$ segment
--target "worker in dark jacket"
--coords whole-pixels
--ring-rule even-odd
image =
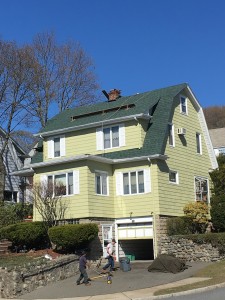
[[[82,279],[83,279],[83,283],[87,286],[92,284],[90,283],[89,283],[88,279],[89,279],[86,271],[87,261],[86,256],[86,252],[84,251],[83,250],[79,259],[79,267],[80,275],[78,279],[77,280],[77,285],[80,285]]]

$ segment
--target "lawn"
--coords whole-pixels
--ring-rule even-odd
[[[175,293],[188,290],[195,289],[203,287],[217,284],[225,282],[225,260],[221,260],[223,261],[216,262],[202,269],[192,276],[195,277],[207,277],[211,279],[193,284],[183,286],[175,287],[177,288],[163,289],[159,290],[153,294],[156,295],[162,295],[166,294]]]

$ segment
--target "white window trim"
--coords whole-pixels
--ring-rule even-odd
[[[194,177],[194,196],[195,202],[201,202],[205,203],[210,204],[210,200],[209,185],[209,179],[206,177],[197,175],[195,176]],[[198,178],[208,181],[207,182],[207,198],[208,198],[207,202],[206,202],[202,200],[197,200],[196,197],[196,188],[195,179]]]
[[[179,175],[177,171],[173,170],[169,170],[169,173],[175,173],[176,174],[175,179],[176,177],[176,181],[175,182],[171,181],[170,180],[169,178],[169,183],[171,184],[178,185],[179,183]]]
[[[184,115],[188,115],[188,108],[187,101],[187,97],[183,95],[180,95],[180,113]],[[182,109],[182,105],[181,98],[184,98],[185,100],[185,102],[186,112],[183,112]]]
[[[198,134],[199,148],[200,146],[200,152],[196,152],[198,151],[195,152],[199,155],[202,155],[202,137],[200,133],[198,132],[196,132],[196,139]],[[197,149],[197,139],[196,141],[196,151]]]
[[[174,128],[174,124],[172,123],[168,123],[168,125],[172,126],[172,134],[173,144],[168,143],[170,144],[168,145],[171,147],[175,147],[175,139]],[[169,143],[169,140],[170,133],[169,131],[168,141]]]
[[[48,156],[48,158],[53,158],[55,159],[65,156],[66,152],[65,154],[65,135],[58,135],[60,136],[55,136],[51,137],[47,140]],[[54,139],[56,138],[60,138],[60,156],[55,157],[54,154]]]
[[[109,150],[119,148],[125,146],[125,128],[124,124],[113,124],[113,125],[102,127],[96,129],[96,149],[99,150]],[[115,147],[104,148],[104,138],[103,129],[104,129],[110,128],[118,126],[119,128],[119,146]]]
[[[109,179],[108,172],[99,170],[95,170],[95,194],[98,196],[104,196],[102,197],[106,196],[109,196]],[[98,194],[97,191],[97,185],[96,176],[97,174],[102,175],[106,175],[107,192],[107,194]]]
[[[66,195],[61,195],[61,197],[68,197],[73,196],[80,193],[79,180],[79,170],[70,170],[72,171],[62,172],[51,174],[41,175],[41,182],[44,181],[47,183],[48,179],[48,177],[52,176],[53,180],[53,184],[55,181],[55,176],[60,175],[66,175]],[[73,173],[73,194],[68,194],[68,175],[69,173]]]
[[[119,195],[124,196],[134,196],[146,194],[151,192],[151,182],[150,169],[137,169],[133,170],[130,170],[116,173],[116,195],[119,196]],[[144,192],[140,193],[130,194],[132,193],[126,194],[124,194],[123,178],[123,174],[128,173],[136,172],[137,173],[141,171],[143,171],[144,175]],[[130,189],[130,184],[129,187]]]

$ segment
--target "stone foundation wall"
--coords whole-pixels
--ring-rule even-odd
[[[0,268],[0,298],[14,298],[23,294],[31,292],[37,288],[72,276],[76,276],[78,272],[78,256],[74,255],[70,255],[58,258],[54,260],[50,261],[46,261],[42,263],[22,268],[21,267],[17,268]]]
[[[160,255],[161,254],[172,254],[179,258],[183,259],[190,262],[197,261],[206,261],[204,262],[216,261],[221,260],[225,258],[225,255],[220,255],[219,250],[215,247],[214,247],[210,244],[205,243],[203,244],[198,244],[190,240],[173,236],[174,237],[162,236],[159,240]]]

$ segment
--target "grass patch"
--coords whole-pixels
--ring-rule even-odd
[[[166,289],[162,289],[155,292],[154,295],[161,295],[175,293],[190,290],[217,284],[225,282],[225,260],[221,260],[223,261],[216,262],[202,269],[197,272],[191,277],[209,277],[209,280],[204,281],[182,286]]]
[[[22,254],[18,255],[11,255],[5,256],[7,255],[1,256],[0,257],[0,267],[8,268],[22,266],[29,264],[30,264],[35,261],[37,261],[37,258],[32,257],[25,254]]]

